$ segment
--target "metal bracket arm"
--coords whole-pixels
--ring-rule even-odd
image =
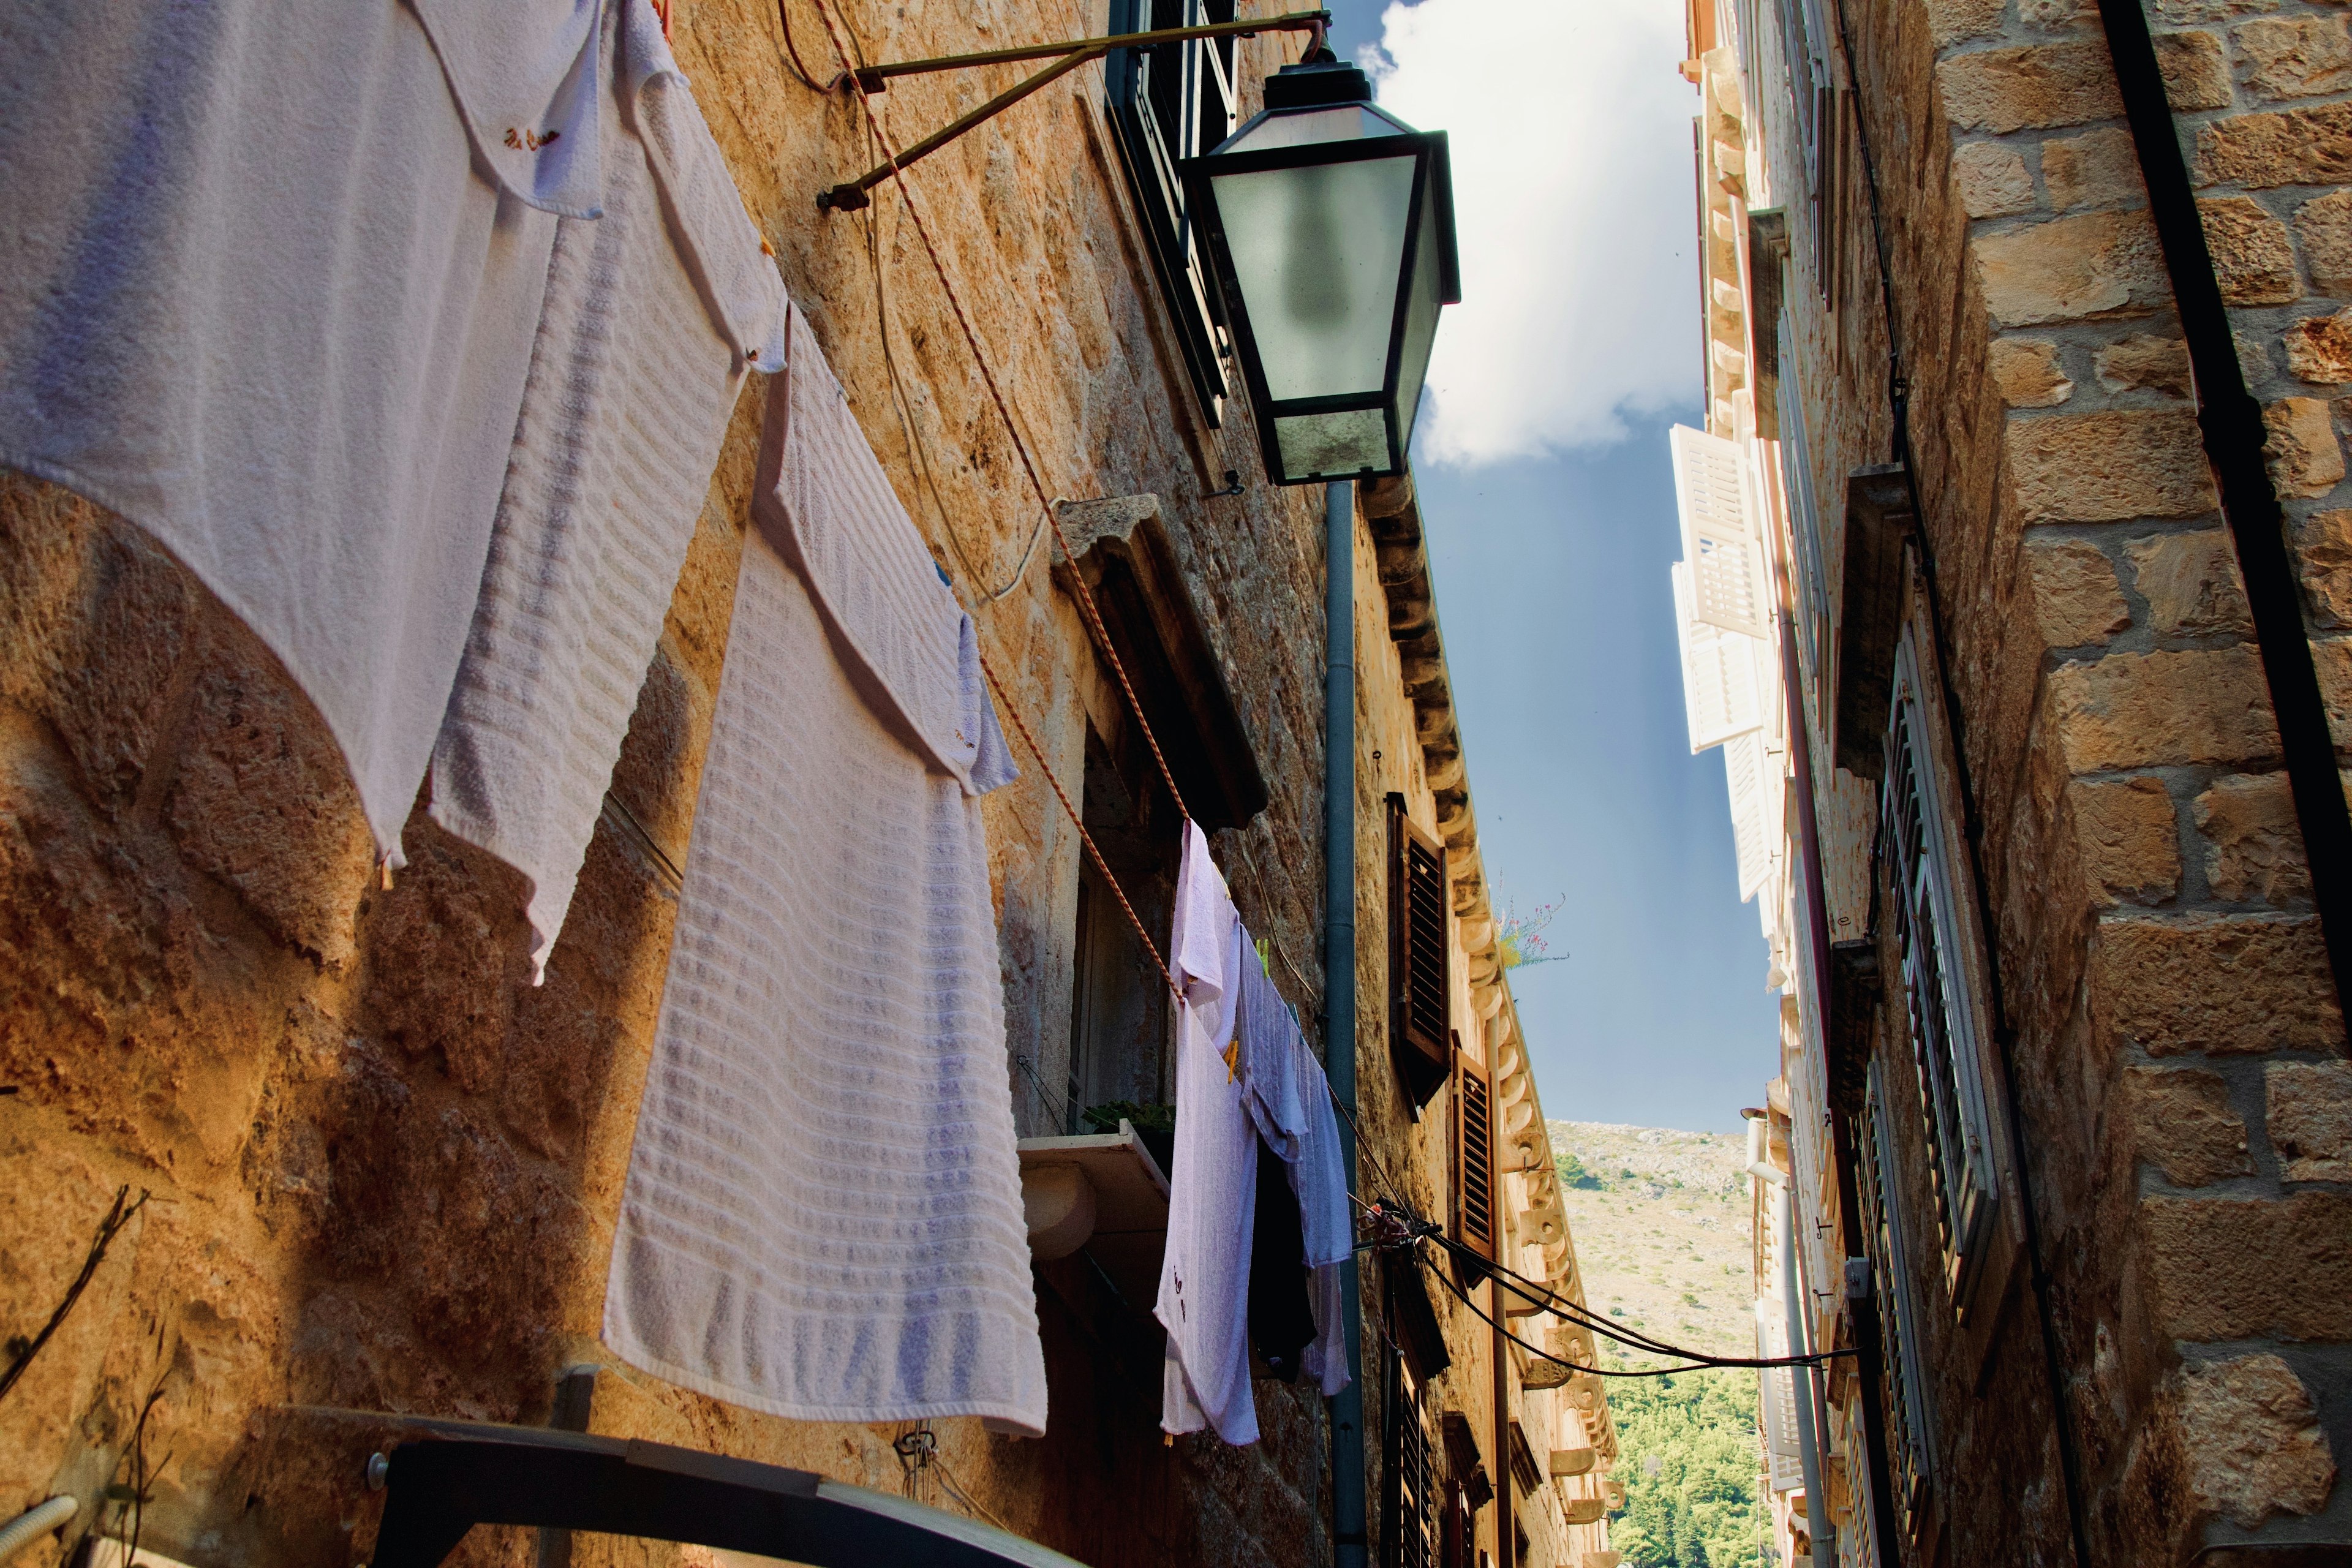
[[[1055,62],[854,181],[839,184],[819,194],[815,201],[822,211],[854,211],[870,205],[869,190],[1068,72],[1118,47],[1142,47],[1209,37],[1250,37],[1261,31],[1310,31],[1320,35],[1331,17],[1327,9],[1262,19],[1246,19],[865,67],[851,73],[859,90],[869,95],[885,91],[888,78],[1052,58]]]

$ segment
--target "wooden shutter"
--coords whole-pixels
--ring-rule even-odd
[[[1438,1568],[1436,1475],[1421,1391],[1409,1381],[1402,1352],[1390,1346],[1386,1384],[1387,1464],[1385,1568]]]
[[[1738,443],[1677,425],[1670,432],[1685,563],[1691,576],[1696,619],[1723,630],[1761,639],[1768,635],[1769,594],[1766,585],[1759,530],[1756,527],[1743,450]]]
[[[1455,1184],[1453,1237],[1460,1244],[1490,1261],[1497,1257],[1498,1231],[1494,1170],[1494,1130],[1490,1071],[1457,1047],[1455,1053],[1454,1137],[1454,1141]]]
[[[1449,892],[1444,847],[1408,819],[1402,795],[1390,795],[1389,939],[1391,1046],[1414,1108],[1424,1106],[1451,1078]]]
[[[1764,646],[1758,638],[1727,631],[1698,619],[1688,563],[1676,562],[1670,570],[1681,654],[1689,742],[1694,755],[1762,726],[1766,714],[1767,671],[1763,668]]]

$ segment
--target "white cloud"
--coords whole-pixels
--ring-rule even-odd
[[[1684,51],[1681,0],[1423,0],[1386,9],[1382,44],[1366,56],[1382,105],[1418,128],[1449,132],[1464,299],[1442,317],[1421,425],[1423,453],[1436,462],[1466,465],[1613,442],[1629,434],[1622,415],[1654,413],[1696,395],[1699,342],[1691,131],[1697,96],[1675,71]]]

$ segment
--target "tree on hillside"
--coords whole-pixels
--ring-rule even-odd
[[[1613,1379],[1608,1394],[1622,1442],[1618,1473],[1627,1483],[1627,1507],[1612,1523],[1612,1542],[1630,1568],[1761,1568],[1768,1512],[1759,1504],[1755,1373],[1720,1368],[1654,1379]]]

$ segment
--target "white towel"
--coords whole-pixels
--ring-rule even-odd
[[[0,12],[0,461],[68,487],[141,523],[254,628],[315,703],[344,754],[380,847],[391,857],[424,774],[467,636],[537,325],[555,220],[483,178],[448,79],[415,12],[391,0],[221,0],[189,5],[157,0],[19,0]],[[572,0],[532,0],[524,21],[548,31],[514,68],[540,79],[583,38]],[[594,139],[593,122],[541,121],[560,140],[505,160],[534,191],[533,160]],[[447,0],[449,19],[501,17],[509,0]],[[587,117],[596,96],[554,90],[541,107]],[[491,30],[520,43],[531,32],[500,22]]]
[[[557,938],[747,370],[782,366],[786,309],[783,289],[646,0],[616,0],[618,40],[602,124],[603,216],[558,220],[543,312],[467,650],[433,755],[433,817],[450,831],[497,854],[529,877],[535,979]],[[712,275],[728,279],[723,296],[705,287]]]
[[[1227,1443],[1244,1445],[1259,1437],[1249,1366],[1247,1293],[1255,1202],[1258,1136],[1248,1110],[1233,1041],[1241,1004],[1243,965],[1256,963],[1201,828],[1185,823],[1170,948],[1179,987],[1175,1136],[1167,1239],[1155,1315],[1167,1332],[1163,1371],[1163,1431],[1182,1434],[1212,1426]]]
[[[677,936],[614,1245],[604,1341],[631,1363],[716,1397],[792,1418],[863,1422],[976,1415],[1019,1432],[1043,1432],[1046,1393],[1020,1189],[985,838],[977,795],[1013,776],[977,664],[977,640],[886,482],[795,310],[787,395],[770,397],[767,472],[745,550],[677,922]],[[931,716],[944,731],[917,733],[908,713]],[[824,562],[841,575],[802,574],[794,562]],[[877,671],[921,686],[886,688]]]

